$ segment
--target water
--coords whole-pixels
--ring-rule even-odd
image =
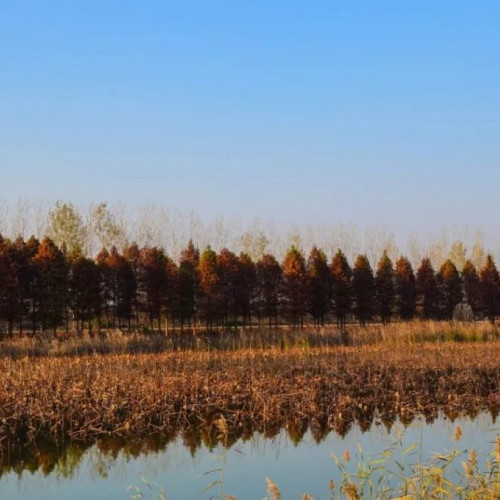
[[[341,457],[347,448],[352,456],[348,467],[354,470],[361,448],[365,463],[399,439],[401,443],[396,446],[396,455],[406,463],[429,460],[433,453],[452,449],[469,450],[473,447],[481,459],[492,451],[495,437],[500,431],[488,414],[481,414],[474,419],[460,418],[454,422],[442,417],[429,424],[418,418],[406,429],[397,424],[389,431],[381,424],[374,423],[366,433],[355,426],[343,437],[331,432],[318,444],[308,431],[300,442],[294,442],[284,430],[270,440],[256,434],[246,442],[240,440],[227,450],[220,444],[211,449],[203,445],[193,453],[185,447],[181,438],[177,438],[157,452],[137,453],[125,448],[103,450],[96,446],[85,449],[75,446],[69,450],[51,467],[50,460],[33,472],[28,471],[29,464],[18,464],[16,472],[5,472],[0,481],[0,499],[86,499],[131,499],[136,490],[127,488],[135,485],[139,487],[145,498],[152,498],[163,490],[169,500],[217,497],[222,494],[235,496],[240,500],[261,499],[266,496],[266,476],[271,478],[279,487],[283,498],[301,498],[304,491],[317,498],[329,498],[328,484],[331,478],[338,483],[340,474],[332,457],[333,453]],[[418,444],[409,455],[401,457],[401,452],[414,443]],[[462,438],[457,442],[453,439],[457,425],[462,428]],[[213,481],[218,482],[208,491],[201,493]],[[461,458],[454,465],[459,469]],[[140,477],[146,478],[147,485]]]

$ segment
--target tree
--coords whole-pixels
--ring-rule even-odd
[[[132,311],[131,316],[135,318],[135,323],[137,327],[139,323],[139,305],[137,288],[138,278],[138,265],[140,254],[138,245],[134,242],[123,249],[123,255],[130,267],[132,273],[131,278],[133,285],[131,284],[130,292],[131,296],[131,307]]]
[[[106,270],[105,279],[105,287],[107,291],[107,296],[112,318],[111,324],[114,329],[116,327],[117,319],[119,328],[121,327],[118,312],[121,288],[120,286],[119,273],[121,264],[121,260],[116,247],[113,247],[107,255],[105,263]]]
[[[479,280],[479,276],[475,266],[474,265],[471,260],[467,260],[463,268],[462,277],[465,297],[475,316],[478,314],[481,308],[481,304]]]
[[[416,287],[416,280],[413,269],[409,260],[404,257],[400,257],[396,263],[395,276],[396,308],[396,310],[400,318],[404,320],[409,320],[414,317],[416,310],[416,298],[417,294]]]
[[[453,318],[453,312],[455,308],[461,301],[463,297],[462,284],[459,272],[451,260],[448,259],[441,267],[437,276],[438,287],[440,298],[440,306],[442,317],[452,321]]]
[[[449,260],[459,269],[463,269],[467,259],[466,257],[467,253],[467,250],[465,246],[462,241],[455,241],[452,246],[450,250],[449,256]]]
[[[283,276],[283,291],[285,311],[293,326],[299,325],[303,326],[304,317],[307,311],[307,306],[309,298],[309,285],[304,256],[295,246],[292,246],[287,253],[282,264]]]
[[[34,258],[34,262],[36,273],[36,311],[39,318],[41,326],[44,331],[50,327],[55,333],[58,326],[62,324],[67,311],[68,299],[68,267],[66,259],[62,251],[58,249],[54,242],[48,238],[44,238],[40,245]]]
[[[220,301],[223,327],[228,329],[229,323],[229,315],[232,314],[234,324],[237,320],[237,289],[239,269],[239,262],[237,256],[224,247],[217,256],[217,269],[219,274],[220,294],[221,294]]]
[[[0,235],[0,320],[4,320],[7,324],[8,335],[13,336],[15,326],[17,326],[20,335],[22,335],[24,326],[23,322],[32,306],[32,290],[34,282],[34,277],[32,259],[38,248],[38,242],[32,237],[26,244],[22,237],[18,237],[14,242],[4,239]]]
[[[13,246],[11,242],[0,237],[0,319],[6,321],[9,336],[13,336],[13,328],[17,313],[19,292],[19,286],[16,265],[13,255]]]
[[[136,295],[137,284],[131,264],[124,256],[119,254],[116,247],[112,247],[105,261],[106,273],[105,278],[105,285],[108,291],[107,295],[109,299],[112,312],[112,321],[113,327],[118,321],[118,327],[122,329],[122,320],[125,320],[130,328],[130,321],[132,316],[134,299]]]
[[[311,251],[307,263],[308,285],[310,293],[309,298],[308,309],[314,321],[318,326],[324,323],[324,318],[328,311],[331,300],[331,296],[332,280],[326,257],[323,251],[314,246]]]
[[[257,280],[257,300],[259,308],[259,318],[265,315],[268,319],[269,328],[271,328],[273,321],[276,328],[278,327],[278,312],[280,304],[283,275],[281,267],[273,255],[269,254],[264,254],[261,259],[257,262],[256,268]]]
[[[198,292],[198,287],[199,281],[198,277],[199,251],[195,248],[192,240],[189,240],[187,247],[181,253],[179,262],[178,279],[179,309],[179,313],[181,324],[182,331],[186,320],[189,328],[190,321],[195,323],[196,299]]]
[[[383,255],[378,264],[375,281],[376,285],[376,290],[378,310],[382,323],[386,324],[390,322],[390,318],[392,314],[395,300],[394,273],[393,264],[386,251],[384,251]]]
[[[28,293],[29,297],[28,304],[28,309],[31,309],[32,335],[35,337],[37,325],[37,316],[36,311],[37,303],[36,299],[37,289],[37,267],[35,263],[35,256],[38,252],[40,245],[39,240],[33,236],[26,241],[25,247],[26,257],[28,261],[29,271],[29,278],[28,276],[29,283],[28,287],[29,289]]]
[[[491,255],[487,255],[486,262],[480,272],[480,283],[479,281],[481,303],[483,312],[492,324],[495,322],[495,317],[498,315],[500,307],[500,277],[494,261]]]
[[[115,246],[119,246],[125,242],[125,229],[117,223],[114,216],[109,209],[106,202],[101,202],[92,209],[90,217],[90,226],[89,230],[91,239],[94,234],[97,239],[101,248],[109,248]],[[90,253],[92,253],[92,243],[90,242]]]
[[[352,280],[354,303],[354,312],[361,325],[365,326],[372,317],[374,312],[374,306],[376,293],[375,282],[372,269],[366,255],[359,255],[356,260],[353,270],[353,276]]]
[[[471,255],[471,261],[478,270],[485,264],[486,258],[486,253],[483,244],[481,235],[478,235],[476,242],[472,248]]]
[[[243,326],[245,327],[247,319],[250,326],[252,325],[252,305],[255,294],[257,276],[256,271],[256,267],[250,256],[243,252],[239,254],[238,265],[238,270],[235,293],[236,299],[236,306],[241,314],[243,322]]]
[[[332,278],[333,308],[337,316],[337,323],[340,328],[345,328],[347,314],[351,313],[352,303],[352,270],[345,256],[340,249],[339,249],[333,258],[330,268]]]
[[[265,251],[269,244],[269,240],[267,236],[261,231],[257,228],[254,228],[254,230],[245,232],[241,238],[241,245],[243,249],[243,253],[249,255],[251,258],[256,260],[261,258],[264,255]]]
[[[200,257],[198,269],[199,279],[199,305],[201,317],[205,320],[207,330],[211,330],[217,324],[220,317],[221,301],[221,283],[216,253],[208,246],[203,252]]]
[[[32,238],[27,242],[23,242],[25,241],[19,236],[12,245],[12,249],[11,258],[14,264],[16,279],[16,310],[19,333],[22,337],[23,333],[23,319],[28,316],[30,308],[30,302],[32,295],[32,290],[34,278],[32,259],[36,252],[33,247],[34,240],[38,246],[38,242]]]
[[[417,288],[418,300],[422,314],[425,319],[437,318],[438,308],[437,306],[439,298],[439,293],[434,269],[429,258],[424,258],[417,272]]]
[[[173,326],[175,327],[175,318],[179,316],[179,270],[174,261],[167,256],[166,261],[166,282],[167,282],[165,298],[166,322],[166,333],[169,334],[169,325],[171,320]]]
[[[73,312],[76,325],[76,331],[81,332],[84,330],[85,322],[87,322],[89,334],[92,334],[92,322],[94,318],[99,317],[101,307],[102,295],[102,275],[96,263],[91,259],[85,257],[81,251],[76,251],[70,256],[69,263],[69,280],[70,302]]]
[[[111,320],[110,319],[110,311],[112,303],[112,285],[111,272],[109,268],[109,253],[106,248],[102,248],[100,252],[97,255],[95,261],[100,274],[101,290],[101,307],[98,312],[98,332],[101,333],[101,317],[103,313],[106,321],[106,328],[109,329]]]
[[[49,213],[49,223],[46,234],[52,240],[56,246],[60,247],[64,244],[70,253],[79,248],[82,249],[85,241],[86,229],[79,213],[72,203],[67,202],[63,203],[57,200],[55,207]]]
[[[167,282],[167,258],[163,250],[157,247],[145,247],[140,250],[139,255],[137,273],[137,282],[139,302],[139,306],[149,319],[150,327],[151,331],[154,331],[154,320],[156,319],[158,326],[158,331],[161,332],[161,314],[163,306],[166,302]]]

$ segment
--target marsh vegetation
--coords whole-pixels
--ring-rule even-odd
[[[222,417],[227,424],[229,441],[256,431],[271,436],[284,427],[300,436],[308,429],[318,437],[333,429],[342,434],[356,421],[363,429],[377,416],[389,425],[399,417],[402,422],[410,422],[419,413],[432,420],[441,412],[451,416],[488,410],[495,416],[500,407],[500,391],[499,340],[482,340],[478,342],[413,342],[397,337],[363,345],[362,339],[353,340],[353,346],[320,345],[321,335],[316,336],[317,346],[302,333],[288,343],[255,345],[226,350],[187,349],[145,354],[101,354],[0,358],[0,369],[3,374],[0,384],[0,439],[2,454],[11,456],[14,451],[43,442],[91,441],[108,436],[124,439],[181,432],[192,438],[194,447],[204,435],[214,436],[215,424]],[[484,331],[493,337],[494,329],[486,326]]]

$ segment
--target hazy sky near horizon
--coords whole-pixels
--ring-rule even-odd
[[[0,196],[12,200],[21,196],[56,199],[125,201],[135,203],[151,201],[210,216],[219,214],[269,218],[294,223],[354,222],[360,224],[384,224],[396,233],[412,228],[436,230],[443,226],[467,224],[493,233],[499,229],[500,141],[500,1],[365,1],[355,2],[229,1],[195,2],[4,0],[0,4]]]

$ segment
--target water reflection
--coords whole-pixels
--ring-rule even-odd
[[[213,450],[220,445],[230,450],[237,443],[244,443],[255,440],[257,435],[266,440],[272,440],[286,432],[287,437],[296,447],[301,443],[306,435],[317,445],[325,441],[332,432],[343,439],[355,427],[360,433],[373,433],[375,429],[383,428],[388,435],[395,423],[403,427],[410,427],[415,419],[428,425],[434,422],[453,422],[464,418],[455,413],[438,415],[434,413],[421,416],[413,414],[402,414],[397,420],[395,415],[380,417],[361,409],[353,415],[358,419],[337,418],[333,425],[328,419],[308,421],[307,419],[292,419],[287,422],[283,429],[280,425],[261,427],[250,421],[241,423],[236,429],[229,429],[222,434],[215,421],[204,427],[187,427],[168,434],[156,434],[129,440],[111,437],[107,437],[91,442],[65,442],[44,441],[30,447],[14,448],[17,452],[6,453],[0,460],[0,477],[11,472],[21,476],[23,471],[33,473],[38,472],[45,476],[52,475],[58,478],[71,478],[84,457],[93,456],[92,462],[95,466],[94,474],[106,478],[108,471],[108,464],[112,464],[120,456],[126,461],[150,454],[164,453],[169,445],[182,446],[194,457],[199,449]],[[488,413],[469,412],[466,420],[473,421],[480,416],[494,423],[497,417],[496,410]]]
[[[105,438],[95,443],[41,443],[36,447],[4,458],[1,469],[0,490],[2,498],[67,498],[70,492],[73,499],[78,499],[82,487],[82,498],[130,498],[130,494],[125,492],[126,486],[140,483],[140,475],[165,486],[169,498],[195,498],[213,478],[204,474],[208,471],[221,468],[220,456],[225,459],[224,484],[225,492],[236,495],[239,499],[262,498],[265,494],[265,476],[271,476],[281,487],[284,498],[300,496],[296,492],[308,492],[321,498],[328,496],[327,483],[336,473],[331,456],[332,452],[341,456],[345,449],[355,452],[359,444],[367,456],[373,456],[399,436],[399,429],[405,429],[402,438],[402,447],[418,441],[424,459],[432,453],[454,448],[465,450],[473,447],[481,454],[491,451],[495,434],[500,432],[495,426],[496,415],[482,413],[473,417],[441,416],[437,418],[421,417],[395,422],[376,418],[372,421],[352,422],[332,433],[327,422],[314,422],[310,426],[306,420],[291,420],[284,429],[276,428],[254,429],[249,425],[229,433],[222,444],[220,430],[216,427],[187,429],[170,435],[156,435],[130,441]],[[456,425],[462,426],[463,437],[459,443],[454,442],[453,436]],[[247,492],[249,481],[259,485],[260,491],[252,496]]]

